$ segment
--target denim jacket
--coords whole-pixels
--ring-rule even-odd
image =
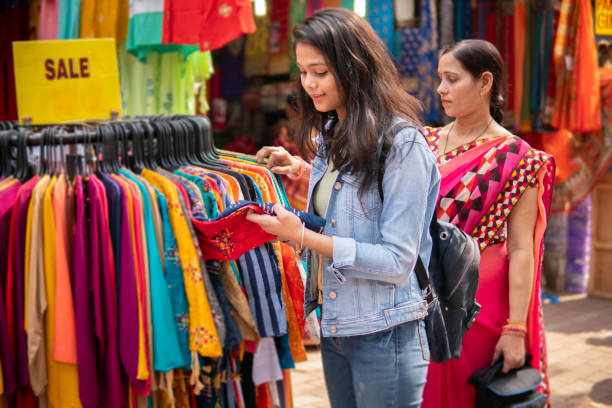
[[[427,314],[427,305],[413,271],[419,254],[425,266],[429,264],[432,242],[429,232],[429,225],[434,213],[439,189],[440,177],[435,158],[422,134],[415,127],[407,127],[395,134],[394,147],[388,156],[382,186],[384,202],[381,201],[376,183],[360,198],[358,194],[360,182],[358,174],[339,173],[333,187],[326,215],[326,223],[323,233],[333,238],[333,260],[322,256],[322,314],[321,327],[323,336],[348,336],[368,334],[384,330],[405,322],[424,318]],[[311,265],[310,251],[305,251],[303,255],[308,264],[308,277],[306,285],[305,308],[306,316],[317,307],[317,268]],[[308,212],[313,212],[312,192],[327,169],[327,154],[321,147],[312,164],[308,195]]]

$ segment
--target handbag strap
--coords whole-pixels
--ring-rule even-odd
[[[428,276],[423,263],[420,256],[418,256],[416,265],[415,270],[418,282],[421,290],[427,290],[427,294],[426,299],[428,304],[433,302],[434,298],[433,293]]]

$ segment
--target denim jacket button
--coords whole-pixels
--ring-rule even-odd
[[[330,332],[332,333],[336,333],[337,330],[335,326],[331,326],[330,328]]]
[[[341,186],[341,183],[337,181],[334,185],[334,189],[336,190],[340,190]]]
[[[331,219],[330,221],[330,225],[333,227],[335,227],[336,223],[335,219]]]
[[[336,292],[333,292],[333,291],[329,293],[329,297],[332,299],[336,299],[337,295],[336,296]]]

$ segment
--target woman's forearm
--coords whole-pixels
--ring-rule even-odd
[[[520,248],[509,253],[510,262],[509,267],[509,320],[513,322],[525,322],[527,318],[531,297],[532,289],[534,281],[534,269],[533,250],[529,248]]]

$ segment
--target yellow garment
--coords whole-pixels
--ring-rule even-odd
[[[46,349],[48,377],[47,398],[50,407],[81,407],[78,385],[78,373],[76,364],[62,363],[53,360],[53,355],[55,332],[55,311],[56,261],[55,222],[51,196],[57,179],[53,177],[46,190],[43,203],[43,222],[44,272],[46,284],[46,293],[48,305],[46,313]]]
[[[145,343],[145,325],[143,313],[140,300],[142,296],[139,284],[140,280],[138,276],[139,267],[138,258],[138,250],[134,239],[135,235],[134,233],[135,229],[134,222],[133,204],[132,191],[129,184],[122,178],[115,175],[110,176],[124,187],[126,192],[129,209],[128,213],[132,242],[132,247],[134,255],[134,264],[135,278],[137,283],[138,311],[139,345],[137,379],[140,380],[147,380],[149,377],[149,372],[147,366],[147,359]]]
[[[129,17],[129,0],[81,0],[81,11],[80,38],[104,38],[108,37],[115,38],[117,43],[120,44],[124,42],[127,36],[127,32]]]
[[[145,294],[146,320],[147,336],[148,366],[149,372],[153,372],[153,330],[152,321],[150,279],[150,269],[149,265],[147,235],[146,236],[144,213],[144,200],[149,200],[149,196],[143,196],[137,185],[130,180],[126,179],[126,181],[132,185],[132,193],[139,198],[141,203],[140,212],[135,215],[139,216],[141,229],[140,233],[141,239],[141,251],[144,263],[144,271]],[[151,380],[150,389],[155,391],[158,387],[155,376],[151,375],[150,378]]]
[[[14,177],[10,176],[4,179],[5,180],[0,181],[0,191],[4,190],[5,189],[18,182],[18,180],[13,178]]]
[[[184,213],[181,208],[177,188],[171,181],[152,171],[144,169],[141,175],[157,188],[167,198],[169,215],[173,231],[176,238],[179,255],[183,271],[186,293],[189,305],[190,324],[190,350],[199,352],[202,356],[215,357],[222,357],[222,349],[213,319],[212,312],[205,293],[200,263]]]

